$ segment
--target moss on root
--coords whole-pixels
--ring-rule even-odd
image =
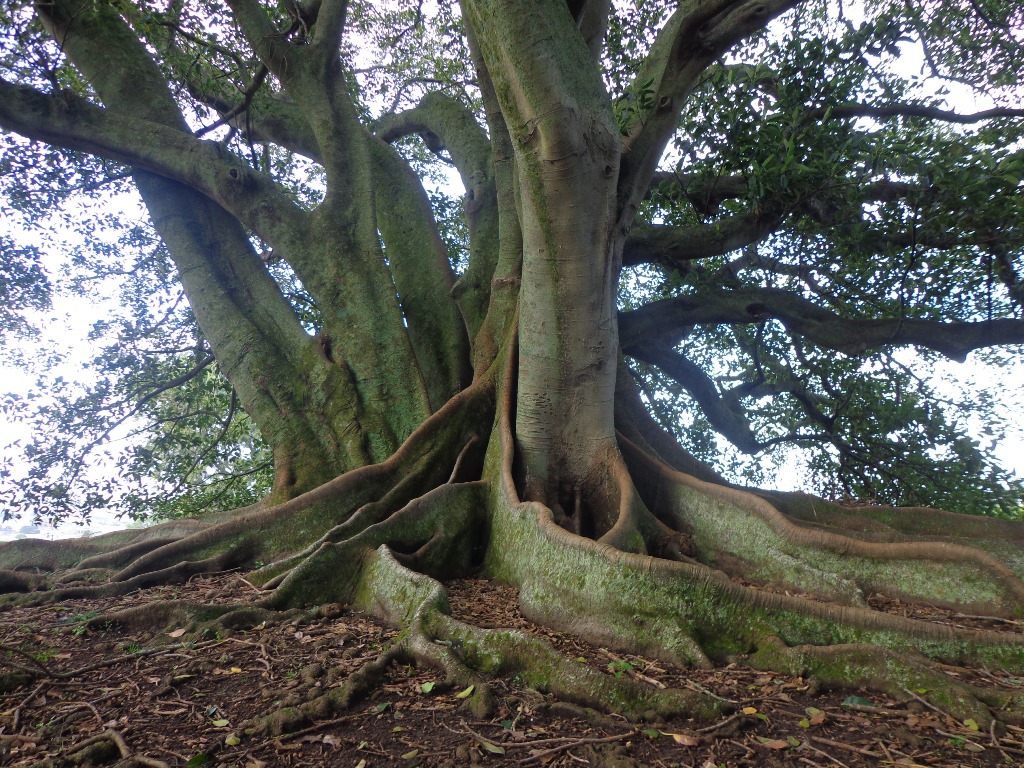
[[[1018,608],[1022,584],[985,553],[971,549],[967,563],[950,560],[967,549],[918,548],[838,537],[794,523],[763,501],[721,486],[702,484],[643,457],[626,463],[615,450],[602,457],[577,492],[577,509],[559,518],[579,526],[581,514],[589,514],[589,538],[557,525],[551,507],[521,500],[513,475],[513,439],[509,424],[511,384],[505,380],[496,414],[488,392],[448,412],[460,418],[433,422],[386,462],[351,472],[277,508],[255,508],[173,531],[112,540],[112,548],[28,548],[51,565],[74,551],[81,565],[56,578],[13,571],[4,574],[13,590],[62,582],[59,589],[26,593],[28,599],[113,594],[284,554],[251,575],[267,592],[257,606],[206,606],[160,603],[93,620],[166,624],[223,632],[290,616],[302,606],[344,603],[401,629],[391,646],[337,687],[313,699],[295,701],[252,727],[276,734],[349,707],[379,682],[395,659],[435,668],[446,686],[468,691],[465,704],[477,718],[493,710],[490,675],[515,674],[532,687],[572,703],[638,720],[685,716],[711,719],[722,712],[720,700],[690,691],[657,690],[629,678],[616,678],[562,656],[542,640],[514,630],[478,628],[453,618],[440,579],[479,573],[518,586],[522,613],[537,622],[612,647],[688,666],[742,658],[761,668],[810,675],[827,686],[864,685],[892,693],[923,689],[932,704],[980,722],[1021,709],[1021,701],[948,680],[935,663],[980,664],[1024,674],[1024,640],[1020,635],[962,631],[853,606],[859,590],[881,581],[901,580],[901,589],[964,604],[970,589],[991,609]],[[807,600],[767,589],[750,589],[682,552],[682,539],[710,563],[730,557],[752,575],[845,597],[845,604]],[[486,455],[481,456],[473,436],[481,413],[496,417]],[[648,555],[667,550],[675,560]]]

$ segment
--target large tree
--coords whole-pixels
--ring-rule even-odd
[[[1024,174],[1017,84],[1024,72],[1021,11],[1013,2],[873,2],[854,7],[814,0],[687,0],[677,3],[576,0],[468,0],[455,4],[314,2],[49,0],[6,7],[0,102],[9,211],[39,213],[130,182],[141,198],[159,244],[131,266],[110,242],[81,263],[119,276],[140,305],[101,374],[131,372],[128,385],[105,393],[179,438],[140,445],[126,471],[138,475],[153,452],[183,456],[190,438],[235,447],[229,456],[208,448],[173,469],[184,475],[213,460],[259,474],[261,444],[272,454],[272,488],[256,504],[89,541],[12,543],[0,551],[9,590],[35,589],[32,600],[126,591],[212,569],[243,566],[267,592],[259,610],[159,603],[144,618],[180,613],[233,628],[310,604],[345,602],[407,628],[380,661],[401,655],[441,668],[451,684],[475,683],[470,705],[488,710],[487,673],[513,668],[536,687],[637,717],[681,712],[711,716],[723,702],[695,691],[661,691],[598,675],[520,633],[476,628],[448,617],[442,578],[477,572],[517,585],[522,610],[535,621],[682,664],[706,665],[742,654],[754,666],[812,675],[824,684],[923,689],[936,705],[983,723],[1021,704],[1012,695],[956,682],[938,664],[977,663],[1024,673],[1024,640],[1017,634],[956,630],[869,609],[871,593],[1002,617],[1024,616],[1024,529],[1016,522],[958,514],[962,506],[1011,509],[1021,496],[943,409],[932,404],[919,370],[934,354],[961,360],[974,350],[1024,342],[1019,185]],[[711,428],[750,454],[788,442],[817,447],[817,471],[854,493],[918,506],[850,509],[809,496],[738,488],[698,458]],[[38,252],[8,242],[10,283],[40,302]],[[304,710],[285,713],[268,725],[279,728],[346,703],[369,678],[364,673]],[[994,106],[981,112],[949,109],[938,85],[982,91]],[[145,290],[165,291],[179,283],[190,312],[168,311]],[[899,74],[900,51],[922,53],[923,72]],[[40,500],[67,500],[73,486],[34,487]],[[446,167],[462,180],[461,212],[453,207]],[[86,504],[104,504],[110,489],[92,480]],[[139,224],[122,238],[125,251],[151,234]]]

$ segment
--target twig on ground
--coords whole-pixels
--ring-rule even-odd
[[[702,734],[711,734],[727,726],[736,721],[749,717],[741,712],[731,715],[722,721],[706,727],[697,729],[697,733]]]
[[[351,720],[361,716],[362,713],[350,713],[343,716],[319,722],[307,727],[279,736],[276,740],[282,743],[316,732],[325,728]]]
[[[908,689],[904,688],[904,692],[920,703],[924,706],[948,719],[952,719],[948,713],[924,699],[924,698],[913,692]]]
[[[733,700],[718,695],[701,685],[692,681],[685,681],[685,687],[696,692],[709,696],[723,702],[736,705],[740,702]]]
[[[1002,746],[995,732],[996,720],[993,718],[990,723],[989,732],[990,739],[993,746],[995,748],[1000,752],[1007,763],[1011,763],[1012,759]]]
[[[19,728],[20,718],[22,712],[35,698],[43,689],[48,684],[44,682],[40,684],[24,699],[17,705],[13,711],[12,727],[12,731],[17,732]]]
[[[585,738],[575,739],[565,744],[556,746],[542,751],[520,760],[520,764],[526,764],[536,761],[543,761],[550,757],[572,748],[589,744],[611,743],[622,740],[636,734],[636,730],[615,736]],[[531,746],[524,743],[525,744],[505,745],[501,745],[506,748],[514,746]]]
[[[840,742],[835,741],[821,737],[811,736],[808,739],[823,745],[841,749],[865,756],[875,758],[884,758],[883,754]]]
[[[838,765],[842,768],[850,768],[847,765],[834,756],[816,747],[807,740],[804,745],[809,749],[827,758]]]

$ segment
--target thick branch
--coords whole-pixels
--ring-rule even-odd
[[[792,293],[773,289],[742,289],[661,300],[634,311],[619,315],[620,335],[624,351],[632,355],[639,346],[654,340],[671,343],[680,335],[680,331],[693,325],[754,323],[776,318],[791,332],[821,346],[851,355],[858,355],[869,349],[885,346],[911,345],[934,350],[954,360],[963,361],[971,350],[992,346],[1024,343],[1024,320],[1003,319],[981,322],[944,322],[928,320],[891,318],[877,319],[845,318]]]
[[[648,82],[653,83],[652,109],[645,114],[638,114],[631,125],[626,126],[625,153],[619,187],[619,207],[629,219],[646,191],[667,143],[677,128],[678,116],[704,70],[729,48],[769,23],[772,19],[798,4],[800,0],[717,0],[716,2],[684,3],[675,11],[659,35],[645,63],[631,86],[637,88]]]
[[[287,40],[285,34],[276,29],[257,0],[229,0],[228,4],[234,13],[235,20],[253,51],[270,71],[283,82],[288,69],[287,65],[288,55],[293,47]]]
[[[390,143],[404,136],[418,134],[427,139],[429,144],[434,140],[432,150],[447,149],[461,176],[467,193],[472,193],[482,182],[490,177],[491,147],[486,134],[469,109],[456,99],[437,92],[432,92],[425,95],[416,107],[401,113],[383,116],[377,127],[377,136]]]
[[[670,264],[721,255],[754,243],[758,242],[776,230],[781,221],[781,217],[752,214],[735,215],[708,225],[689,227],[680,227],[657,225],[636,225],[624,245],[623,266],[629,266],[644,263],[655,263]]]
[[[737,398],[724,399],[713,382],[700,367],[684,356],[664,346],[653,344],[633,347],[630,353],[635,359],[656,366],[686,389],[696,401],[713,427],[741,450],[752,455],[763,448],[753,431]]]
[[[1024,109],[1004,108],[995,108],[974,113],[966,114],[920,104],[898,103],[880,106],[857,104],[843,104],[810,110],[806,115],[811,119],[831,119],[867,117],[878,119],[897,117],[917,117],[960,124],[971,124],[988,120],[1004,118],[1024,118]]]
[[[596,60],[599,60],[604,46],[604,41],[607,30],[611,5],[610,0],[567,0],[567,4],[572,15],[588,48]]]
[[[297,250],[296,236],[305,230],[308,217],[272,179],[256,171],[225,151],[216,143],[201,140],[168,126],[115,114],[68,93],[50,96],[28,87],[0,81],[0,125],[30,138],[104,157],[182,183],[207,195],[236,216],[269,244],[287,251]]]

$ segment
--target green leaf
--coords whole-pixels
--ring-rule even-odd
[[[401,755],[401,758],[407,760],[414,758],[419,754],[419,749],[413,749]]]
[[[475,689],[475,685],[471,685],[456,695],[456,699],[466,699],[473,694]]]
[[[652,729],[648,728],[642,730],[641,733],[648,738],[653,739],[657,738],[661,733],[656,729]]]
[[[425,682],[419,686],[420,691],[425,694],[432,692],[436,684],[434,681]]]
[[[200,766],[204,766],[210,762],[210,757],[204,753],[198,753],[191,758],[190,758],[186,764],[186,768],[199,768]]]
[[[225,727],[229,725],[229,721],[225,719],[218,719],[213,721],[212,719],[211,724],[217,727]]]
[[[976,732],[980,730],[978,723],[973,719],[966,719],[963,721],[963,725],[970,730]]]
[[[228,746],[236,746],[241,743],[241,739],[235,734],[229,734],[225,739],[225,744]]]
[[[505,755],[505,749],[499,745],[483,740],[478,740],[478,744],[486,751],[492,754],[501,755]]]
[[[849,696],[842,702],[843,706],[874,706],[872,702],[862,697],[856,696]]]

